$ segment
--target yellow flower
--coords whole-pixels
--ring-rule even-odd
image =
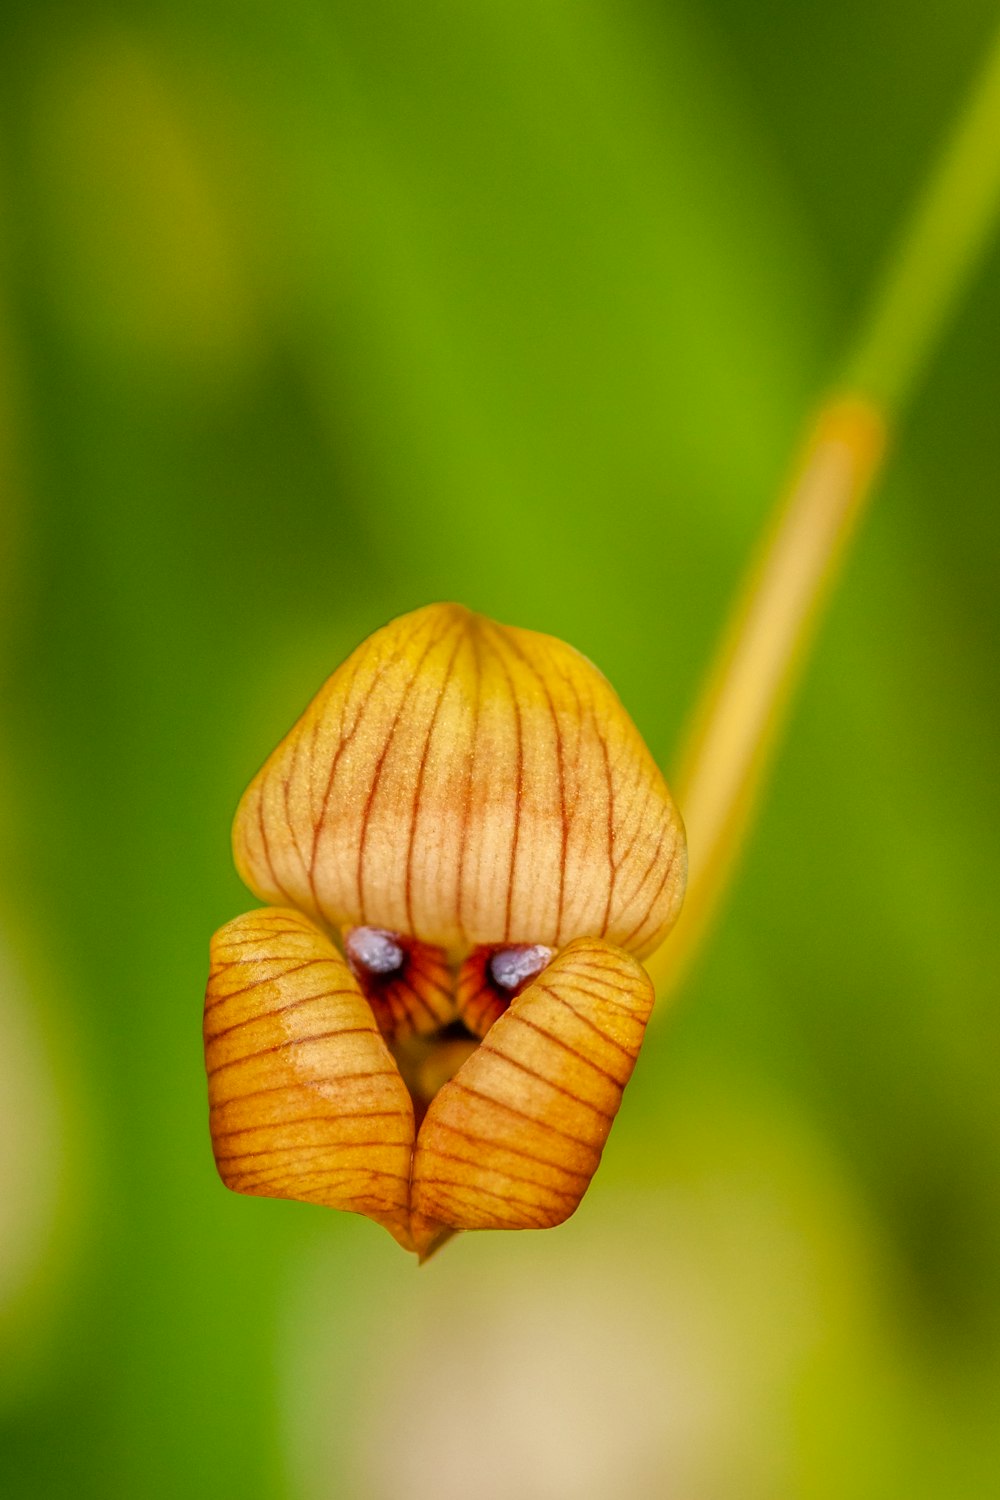
[[[368,638],[333,675],[248,788],[235,815],[234,852],[241,876],[268,906],[229,922],[213,939],[205,1025],[213,1145],[222,1181],[237,1191],[305,1200],[368,1214],[424,1258],[455,1229],[550,1227],[571,1215],[589,1184],[636,1058],[653,1000],[652,985],[638,961],[657,947],[679,913],[686,867],[683,826],[662,777],[611,686],[582,655],[551,637],[494,623],[457,605],[434,605],[400,618]]]

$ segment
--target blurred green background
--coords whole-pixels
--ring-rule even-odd
[[[375,1224],[307,1206],[229,1196],[215,1177],[208,1142],[199,1027],[209,933],[252,903],[230,865],[228,826],[241,789],[328,672],[378,623],[444,597],[571,640],[607,671],[663,764],[668,763],[730,595],[811,404],[835,371],[878,265],[989,40],[995,4],[852,0],[826,9],[779,0],[591,0],[417,5],[310,0],[7,4],[3,20],[0,183],[0,766],[0,1486],[5,1496],[561,1500],[987,1496],[1000,1466],[1000,1059],[997,792],[1000,256],[990,253],[924,384],[826,625],[754,844],[720,930],[672,1014],[652,1031],[595,1184],[575,1219],[550,1234],[464,1236],[419,1273]]]

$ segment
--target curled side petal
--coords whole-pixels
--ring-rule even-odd
[[[653,988],[643,969],[628,954],[600,940],[580,939],[570,944],[494,1023],[484,1040],[432,1102],[418,1136],[414,1159],[411,1194],[413,1238],[419,1251],[432,1241],[442,1225],[468,1229],[552,1227],[573,1214],[593,1175],[639,1049],[653,1001]]]
[[[414,1136],[413,1104],[354,976],[328,938],[295,910],[270,908],[245,914],[224,926],[213,938],[204,1025],[213,1151],[221,1178],[233,1191],[307,1201],[362,1213],[383,1224],[406,1249],[414,1249],[408,1227],[409,1170]]]

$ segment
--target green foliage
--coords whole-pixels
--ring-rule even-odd
[[[28,1497],[574,1496],[620,1493],[701,1497],[985,1494],[997,1470],[1000,1254],[995,802],[1000,296],[993,253],[923,389],[829,619],[739,890],[676,1015],[654,1030],[592,1192],[571,1224],[546,1236],[465,1237],[419,1275],[372,1223],[225,1194],[209,1158],[199,1028],[209,932],[252,903],[231,869],[227,829],[239,792],[322,679],[376,624],[424,601],[446,597],[571,640],[606,671],[666,763],[731,593],[809,405],[837,368],[884,250],[983,53],[995,15],[983,0],[949,13],[890,0],[837,7],[589,0],[574,4],[209,4],[12,6],[3,25],[0,186],[0,651],[5,703],[0,734],[0,1406],[5,1494]]]

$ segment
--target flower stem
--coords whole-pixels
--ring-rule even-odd
[[[956,304],[988,246],[1000,206],[1000,33],[918,200],[846,360],[841,381],[811,423],[790,484],[765,533],[708,674],[680,760],[675,789],[688,829],[690,872],[685,907],[676,931],[646,963],[661,996],[673,989],[702,944],[731,879],[777,745],[793,691],[840,564],[885,455],[889,429],[902,415]]]
[[[1000,204],[1000,34],[998,30],[958,118],[916,202],[904,232],[885,269],[846,364],[841,384],[863,392],[894,417],[905,409],[947,323],[989,245]]]

